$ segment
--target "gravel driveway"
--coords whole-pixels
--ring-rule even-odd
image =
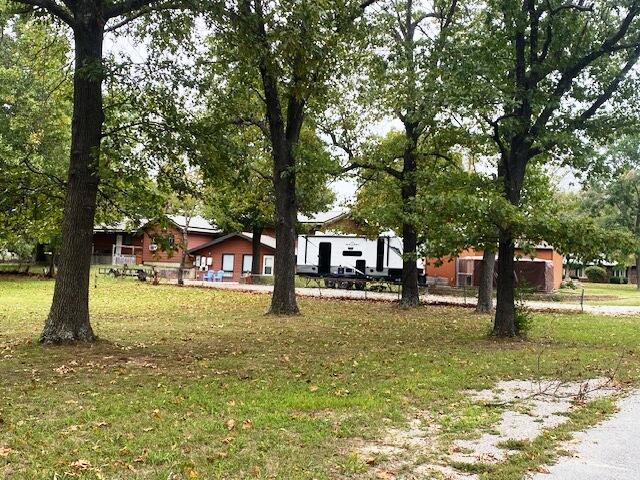
[[[303,287],[295,289],[298,296],[346,299],[352,299],[386,301],[396,301],[399,297],[397,293],[318,288]],[[220,283],[186,280],[185,285],[220,289],[268,294],[272,292],[273,287],[266,285],[249,285],[234,283]],[[640,315],[640,306],[587,305],[586,305],[583,312],[607,315]],[[534,311],[552,311],[581,312],[580,304],[557,302],[533,301],[527,301],[526,305]],[[437,295],[428,294],[421,297],[426,304],[442,304],[446,305],[475,306],[476,298],[471,296],[466,298],[462,297]]]

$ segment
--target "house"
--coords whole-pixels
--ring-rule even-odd
[[[158,267],[176,267],[181,263],[183,235],[186,229],[187,237],[187,252],[191,249],[195,248],[223,235],[222,231],[201,216],[188,217],[177,215],[168,215],[168,222],[148,222],[142,229],[142,264]]]
[[[194,248],[222,235],[220,230],[202,217],[198,216],[188,219],[184,216],[174,215],[169,215],[166,222],[143,220],[137,227],[128,222],[119,222],[108,225],[99,225],[94,228],[93,243],[93,264],[124,264],[128,265],[141,264],[163,267],[176,267],[181,263],[182,251],[180,247],[183,237],[183,233],[186,228],[188,248]]]
[[[101,224],[94,227],[92,250],[92,263],[97,264],[104,264],[133,265],[142,263],[142,236],[136,228],[124,221],[113,224]]]
[[[194,265],[202,272],[209,270],[224,271],[224,280],[238,282],[243,275],[251,272],[253,257],[253,234],[248,232],[240,232],[223,235],[217,238],[189,249],[188,253],[194,260]],[[276,247],[275,237],[262,234],[260,241],[260,254],[261,275],[272,276],[274,272],[274,259]]]
[[[515,273],[518,280],[541,291],[548,292],[560,288],[563,278],[563,256],[547,243],[542,243],[535,246],[530,254],[521,249],[516,249],[516,261]],[[426,259],[426,270],[427,278],[436,283],[442,283],[455,287],[479,285],[482,262],[483,252],[478,250],[470,249],[464,251],[457,256],[440,259]]]

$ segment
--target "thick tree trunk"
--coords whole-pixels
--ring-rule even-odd
[[[414,307],[419,305],[418,275],[417,265],[417,257],[416,253],[417,247],[417,236],[415,230],[411,224],[403,224],[403,251],[402,290],[400,305],[407,308]]]
[[[187,219],[185,227],[182,233],[181,256],[181,260],[178,273],[177,282],[179,286],[184,286],[184,270],[186,266],[186,262],[188,253],[188,232],[190,221],[190,219]]]
[[[99,177],[99,158],[103,118],[102,96],[101,87],[103,74],[102,63],[103,24],[98,12],[90,11],[79,12],[76,17],[83,20],[74,28],[75,50],[74,98],[70,163],[65,203],[59,264],[52,305],[40,339],[41,343],[64,343],[80,341],[93,341],[95,337],[91,327],[89,315],[89,291],[92,241]]]
[[[295,162],[290,151],[282,155],[274,155],[274,180],[276,207],[276,248],[274,263],[274,289],[269,313],[279,315],[293,315],[299,313],[295,292],[295,274],[296,262],[295,253],[297,210],[295,190]]]
[[[516,335],[515,314],[515,274],[514,269],[515,265],[514,256],[515,252],[514,241],[510,233],[500,230],[499,235],[498,270],[496,311],[493,334],[499,337],[511,337]]]
[[[516,281],[514,269],[515,240],[513,232],[508,229],[499,228],[498,272],[496,306],[493,334],[499,337],[512,337],[518,333],[515,321],[516,317],[515,295]],[[527,163],[530,157],[530,145],[526,135],[520,135],[512,138],[509,152],[503,152],[498,168],[498,175],[502,180],[504,197],[514,206],[519,207],[521,198],[521,194]]]
[[[637,289],[639,289],[640,291],[640,255],[636,255],[636,283]]]
[[[272,71],[271,63],[265,56],[259,65],[264,91],[266,108],[273,162],[273,179],[275,198],[275,231],[277,247],[274,260],[274,286],[271,304],[268,313],[278,315],[294,315],[299,313],[295,292],[296,259],[295,254],[297,210],[296,187],[296,160],[294,150],[298,143],[303,122],[305,102],[295,91],[289,91],[287,108],[283,109],[281,104],[277,78]],[[266,44],[266,35],[264,24],[259,26],[259,34]],[[296,69],[301,68],[300,59],[295,59]]]
[[[405,122],[405,132],[407,143],[403,156],[402,189],[402,195],[404,220],[402,225],[403,233],[403,260],[402,283],[402,294],[400,305],[406,308],[419,306],[419,297],[417,260],[417,235],[414,227],[411,223],[413,216],[413,205],[417,192],[417,182],[416,177],[417,167],[416,152],[418,137],[416,131],[417,125]]]
[[[263,231],[263,226],[254,226],[252,230],[252,265],[251,270],[253,275],[261,275],[261,264],[260,260],[261,246],[261,239]]]
[[[494,249],[485,248],[483,255],[481,276],[478,294],[478,300],[476,308],[476,313],[489,313],[493,311],[493,293],[494,271],[496,259]]]

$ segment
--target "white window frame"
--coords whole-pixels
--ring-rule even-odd
[[[251,273],[252,268],[253,256],[252,254],[243,254],[242,259],[242,274],[247,274]],[[248,258],[249,259],[248,266],[248,270],[246,267],[245,262]]]
[[[275,260],[274,255],[263,255],[263,261],[262,263],[263,267],[262,269],[263,275],[268,276],[273,276],[274,266]],[[269,267],[271,268],[271,272],[267,274],[267,261],[271,259],[271,264]]]
[[[221,264],[221,268],[224,272],[223,276],[227,278],[233,277],[234,273],[235,261],[235,254],[227,253],[222,255]],[[226,270],[225,267],[225,258],[227,257],[231,257],[231,270]]]

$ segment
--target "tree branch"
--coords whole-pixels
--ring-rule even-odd
[[[17,3],[39,8],[45,10],[59,19],[72,28],[76,22],[71,11],[64,6],[57,3],[53,0],[13,0]]]

